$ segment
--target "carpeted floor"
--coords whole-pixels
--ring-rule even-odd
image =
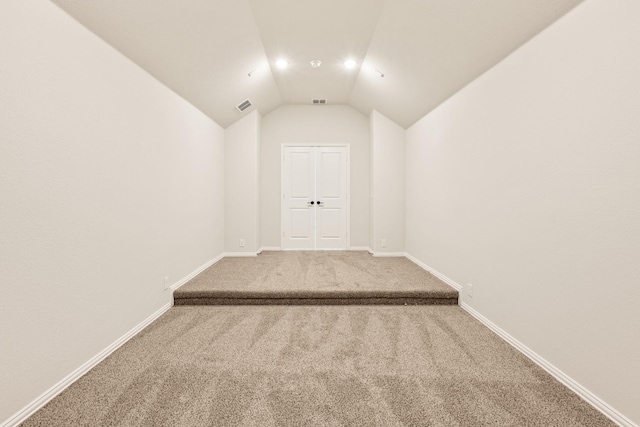
[[[458,307],[440,306],[199,306],[173,308],[25,422],[24,426],[416,426],[611,426],[611,422]]]
[[[256,258],[226,258],[220,261],[177,290],[174,294],[175,305],[232,304],[333,304],[413,304],[457,304],[458,292],[404,257],[375,258],[367,252],[335,251],[280,251],[276,252],[264,252]]]

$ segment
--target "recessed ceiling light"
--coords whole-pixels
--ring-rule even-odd
[[[319,60],[312,60],[311,62],[310,60],[310,64],[313,68],[317,68],[321,66],[321,61]]]
[[[356,67],[357,63],[355,60],[351,59],[347,60],[344,63],[345,68],[350,69],[352,69]]]
[[[278,60],[277,60],[275,64],[276,64],[277,68],[282,69],[283,69],[287,68],[288,64],[288,61],[284,59],[280,59]]]

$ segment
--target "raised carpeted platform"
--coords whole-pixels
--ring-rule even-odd
[[[458,292],[437,278],[404,257],[375,258],[367,252],[339,251],[276,251],[264,252],[257,257],[245,258],[224,258],[173,293],[175,305],[395,305],[449,305],[458,303]]]

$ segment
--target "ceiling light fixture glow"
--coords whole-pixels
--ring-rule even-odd
[[[280,59],[275,62],[276,67],[280,69],[284,69],[287,68],[288,64],[288,61],[284,59]]]
[[[347,60],[344,63],[345,68],[350,69],[352,69],[356,67],[357,63],[355,60],[351,59]]]
[[[321,61],[319,60],[314,60],[310,61],[311,68],[317,68],[321,66]]]

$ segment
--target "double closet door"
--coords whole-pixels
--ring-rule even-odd
[[[349,159],[347,146],[324,146],[320,147],[302,146],[298,147],[283,146],[282,181],[282,249],[312,250],[321,249],[348,249],[349,206],[348,196],[349,182]]]

